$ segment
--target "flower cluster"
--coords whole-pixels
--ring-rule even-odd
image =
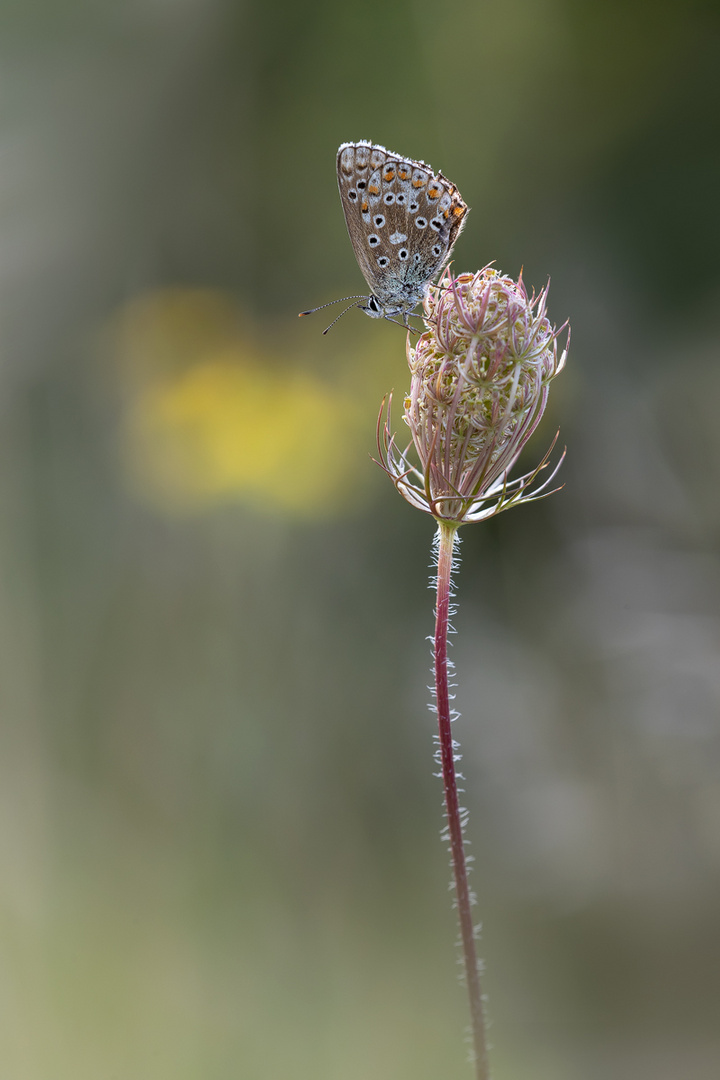
[[[405,400],[404,419],[412,434],[412,444],[399,451],[390,427],[390,406],[385,422],[378,421],[379,461],[407,501],[442,521],[459,524],[486,519],[506,509],[551,493],[547,490],[563,458],[542,485],[531,488],[538,475],[547,467],[554,442],[535,470],[511,481],[507,476],[544,413],[550,382],[564,366],[569,340],[569,328],[565,348],[558,354],[558,336],[567,328],[554,329],[546,315],[547,288],[529,297],[521,277],[518,283],[489,266],[474,274],[464,273],[453,279],[448,269],[438,284],[430,288],[425,303],[425,331],[413,347],[408,339],[411,388]],[[408,459],[413,445],[419,460],[419,468]]]

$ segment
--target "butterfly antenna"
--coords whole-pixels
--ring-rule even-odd
[[[350,310],[359,305],[351,304],[346,308],[327,326],[323,332],[323,335],[326,335],[331,328]],[[354,299],[366,299],[365,296],[351,298]],[[350,297],[345,299],[351,299]]]
[[[299,317],[306,316],[333,305],[342,302],[352,299],[368,299],[366,295],[357,295],[355,296],[349,296],[332,301],[318,307],[304,311],[299,313]]]

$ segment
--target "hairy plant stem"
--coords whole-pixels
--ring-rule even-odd
[[[447,821],[447,831],[450,847],[472,1027],[476,1080],[490,1080],[487,1051],[484,1013],[463,837],[463,829],[459,804],[455,765],[455,748],[452,735],[449,693],[447,652],[453,555],[457,525],[440,521],[438,525],[438,549],[436,619],[434,645],[435,696],[439,731],[439,747],[443,781]]]

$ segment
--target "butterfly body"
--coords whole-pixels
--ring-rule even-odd
[[[348,233],[361,271],[371,291],[368,296],[346,298],[361,301],[355,305],[372,318],[400,319],[408,327],[408,317],[425,298],[429,284],[445,266],[464,223],[468,208],[454,184],[427,164],[392,153],[381,146],[367,141],[343,143],[337,152],[337,180]]]

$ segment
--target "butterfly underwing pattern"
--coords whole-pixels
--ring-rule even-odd
[[[343,143],[337,153],[337,179],[348,232],[360,268],[370,289],[370,295],[344,298],[360,301],[350,307],[358,307],[372,318],[400,319],[408,327],[408,317],[425,297],[429,285],[446,264],[466,218],[468,208],[454,184],[423,162],[406,158],[367,141]]]

